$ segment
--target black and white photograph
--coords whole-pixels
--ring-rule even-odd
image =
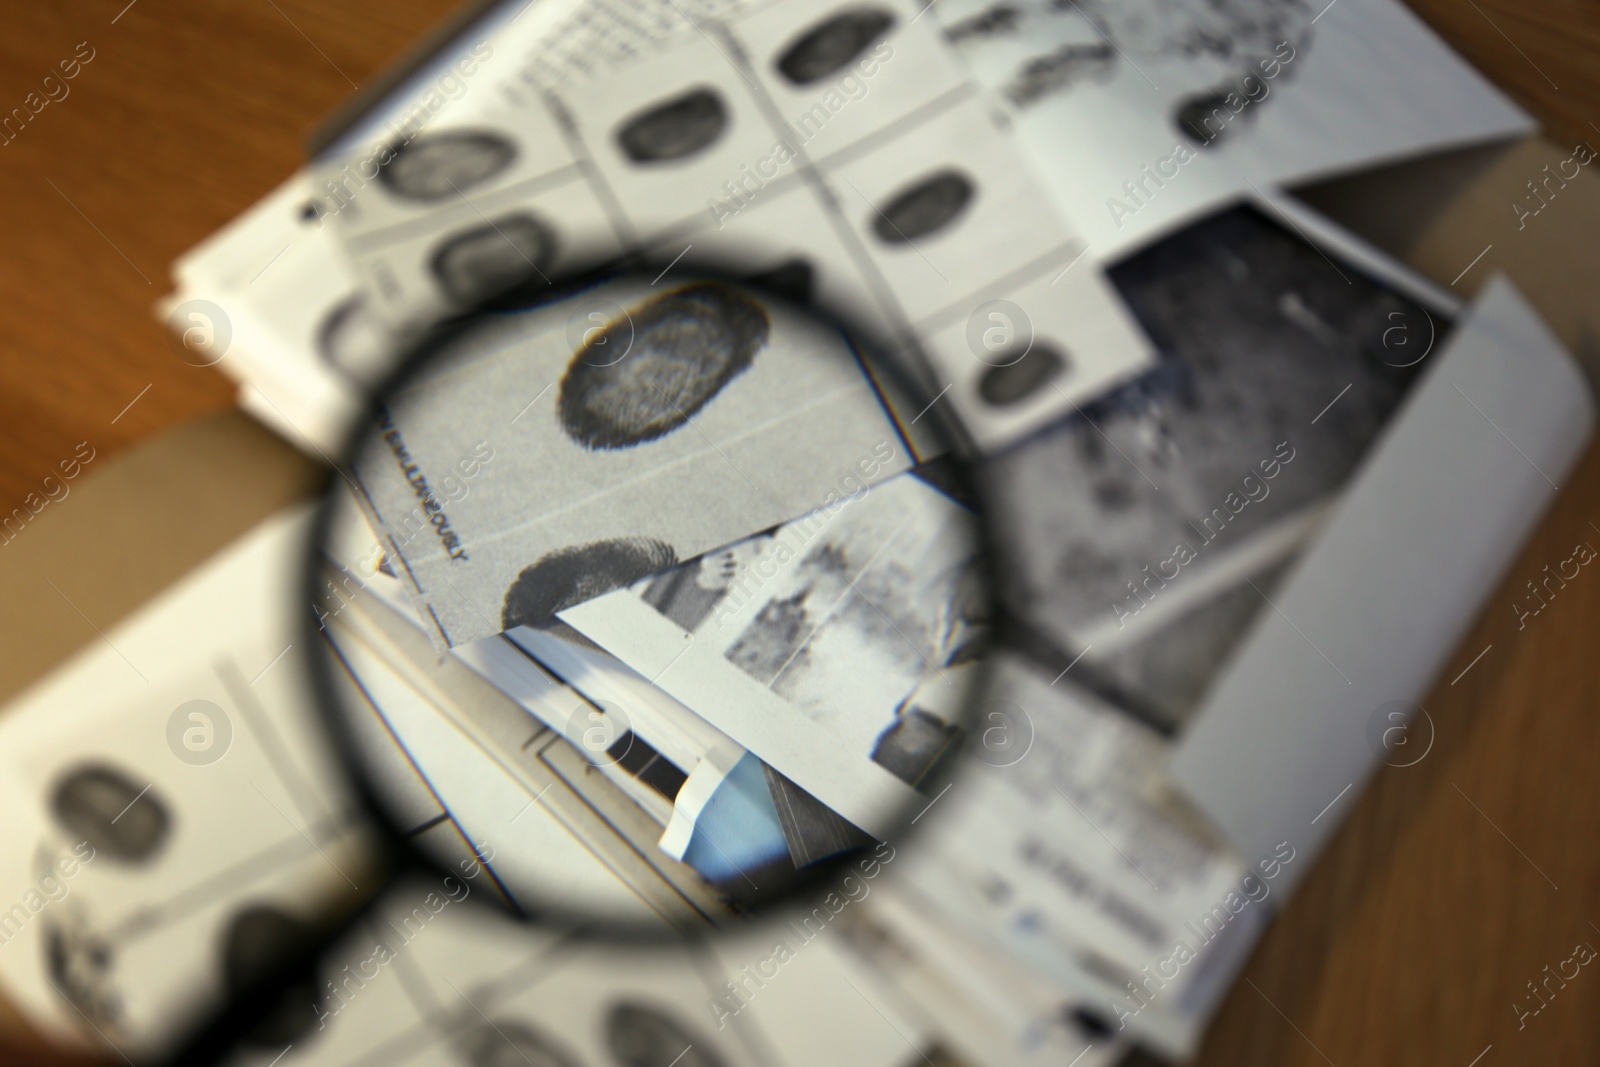
[[[1102,674],[1105,694],[1125,699],[1162,730],[1177,730],[1202,689],[1208,671],[1193,658],[1216,666],[1266,600],[1274,565],[1293,552],[1315,525],[1315,510],[1337,493],[1400,406],[1431,352],[1445,347],[1452,317],[1418,290],[1410,294],[1311,244],[1264,205],[1247,204],[1216,213],[1112,266],[1109,277],[1163,354],[1159,368],[986,463],[1002,570],[1001,599],[1035,641],[1031,651],[1060,671],[1080,657],[1083,684]],[[1215,597],[1225,601],[1188,624],[1166,625]]]
[[[914,816],[915,787],[933,778],[963,741],[966,698],[974,682],[991,620],[975,515],[912,470],[746,541],[562,613],[561,618],[711,722],[800,788],[865,832],[879,837],[899,819]],[[670,648],[671,662],[655,658]]]

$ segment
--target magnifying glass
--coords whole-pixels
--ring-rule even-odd
[[[755,276],[652,267],[615,271],[508,299],[432,330],[383,388],[328,485],[307,574],[317,690],[346,767],[405,861],[493,891],[475,895],[535,921],[632,938],[739,927],[805,898],[831,870],[904,833],[954,773],[980,698],[991,619],[987,546],[957,434],[901,349],[805,299],[803,271],[783,268]]]

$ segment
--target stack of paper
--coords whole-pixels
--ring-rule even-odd
[[[453,337],[441,364],[390,397],[367,447],[342,465],[314,614],[322,644],[273,666],[294,630],[267,606],[292,585],[302,516],[268,525],[172,596],[226,598],[231,613],[158,607],[109,636],[134,664],[159,645],[180,684],[145,693],[96,652],[27,696],[5,721],[32,853],[7,856],[0,976],[53,1030],[156,1054],[173,1046],[189,1017],[262,969],[262,943],[314,935],[347,873],[352,895],[372,893],[341,778],[299,692],[272,688],[306,652],[336,656],[343,729],[391,823],[443,866],[435,879],[394,884],[239,1049],[241,1062],[346,1064],[380,1059],[534,1065],[1110,1064],[1136,1044],[1182,1058],[1325,831],[1248,811],[1217,746],[1307,763],[1248,743],[1251,670],[1328,713],[1295,736],[1350,751],[1335,686],[1371,581],[1351,562],[1344,496],[1408,530],[1424,480],[1392,439],[1481,453],[1507,442],[1533,467],[1476,509],[1498,540],[1471,557],[1485,590],[1593,421],[1568,361],[1505,285],[1468,310],[1275,191],[1282,182],[1523,131],[1527,121],[1395,3],[977,3],[542,2],[494,7],[244,217],[179,262],[167,314],[193,356],[238,378],[243,404],[307,450],[333,457],[397,357],[447,317],[494,298],[502,312]],[[599,343],[655,345],[654,326],[714,318],[718,372],[690,383],[691,411],[618,401]],[[748,278],[865,329],[911,372],[904,391],[843,358],[791,307],[745,305],[727,278]],[[565,910],[683,937],[670,948],[610,948],[474,908],[485,899],[550,920]],[[1422,685],[1478,594],[1421,623],[1407,670],[1369,673]],[[849,859],[791,910],[743,918],[760,891],[841,853]],[[578,306],[534,301],[552,281],[617,262],[640,269]],[[976,500],[949,478],[929,425],[947,410],[978,470]],[[203,806],[184,791],[218,722],[235,730]],[[1333,584],[1348,595],[1322,623],[1275,600]],[[1538,409],[1471,395],[1514,363]],[[978,510],[996,547],[996,588],[976,582]],[[150,953],[165,925],[203,933],[204,951]],[[934,789],[940,760],[965,745],[962,773]],[[1487,425],[1438,415],[1459,393]],[[1453,483],[1433,513],[1458,517],[1463,490]],[[268,802],[290,837],[256,825]],[[1406,572],[1374,568],[1400,597]],[[1174,759],[1206,811],[1174,784]]]

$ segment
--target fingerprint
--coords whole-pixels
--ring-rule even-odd
[[[749,281],[795,303],[804,304],[811,302],[815,283],[815,270],[811,262],[803,258],[794,258],[768,270],[747,276]]]
[[[421,136],[398,148],[387,162],[379,167],[378,180],[391,194],[404,199],[428,202],[456,196],[485,181],[509,166],[516,156],[516,149],[508,140],[493,133],[469,131],[448,131]]]
[[[954,222],[965,210],[975,194],[975,188],[971,180],[959,171],[946,170],[926,178],[896,195],[879,212],[873,223],[873,231],[879,239],[888,244],[908,244],[917,239],[937,232]]]
[[[1173,121],[1179,132],[1193,142],[1200,145],[1214,144],[1226,138],[1231,129],[1236,116],[1226,105],[1227,92],[1206,91],[1179,100],[1174,109]]]
[[[56,819],[69,834],[89,844],[97,854],[104,854],[124,863],[141,864],[151,861],[170,834],[171,820],[166,804],[148,784],[134,781],[118,770],[102,764],[92,764],[74,769],[59,780],[53,791],[51,807]]]
[[[57,992],[95,1026],[117,1025],[124,1006],[112,977],[118,961],[115,949],[104,939],[87,928],[80,916],[69,915],[63,923],[46,916],[43,943],[46,971]]]
[[[356,295],[342,302],[328,313],[318,329],[316,345],[319,355],[327,362],[364,384],[373,384],[391,364],[393,355],[388,335],[370,308],[366,296]]]
[[[517,212],[496,219],[485,225],[449,237],[438,246],[431,259],[431,270],[442,291],[458,304],[473,306],[531,285],[547,283],[546,270],[555,258],[557,247],[555,235],[545,223],[527,212]]]
[[[895,23],[894,14],[881,8],[859,7],[845,10],[827,19],[798,38],[781,53],[775,65],[784,78],[796,86],[807,86],[830,76],[855,61],[867,48],[884,35]]]
[[[701,1035],[688,1029],[683,1023],[663,1010],[633,1001],[621,1001],[612,1005],[607,1013],[604,1026],[606,1044],[618,1067],[700,1067],[723,1067],[724,1062]]]
[[[558,1048],[550,1038],[522,1022],[502,1019],[479,1027],[467,1036],[464,1043],[465,1058],[472,1067],[577,1067],[576,1062]]]
[[[624,154],[636,164],[653,164],[674,161],[688,157],[707,148],[721,136],[729,124],[728,112],[720,94],[710,88],[700,88],[638,114],[624,122],[614,135]]]
[[[562,611],[677,564],[675,549],[663,542],[643,537],[613,539],[559,549],[546,555],[522,570],[505,595],[502,611],[502,629],[539,623]]]
[[[1079,1006],[1073,1009],[1068,1016],[1085,1036],[1091,1041],[1100,1040],[1111,1036],[1114,1032],[1110,1024],[1102,1014],[1088,1007]]]
[[[224,984],[231,1000],[255,991],[260,984],[272,978],[282,983],[274,990],[273,999],[244,1037],[245,1043],[256,1047],[277,1049],[302,1039],[318,1024],[319,1000],[314,964],[305,954],[312,933],[304,923],[280,909],[266,905],[250,905],[239,911],[229,923],[222,938],[221,955]]]
[[[768,337],[770,324],[766,309],[748,296],[725,283],[697,283],[655,298],[607,326],[575,352],[560,382],[559,411],[564,430],[573,440],[590,449],[622,448],[653,440],[682,426],[736,376],[748,368]],[[592,349],[608,352],[624,349],[630,332],[633,340],[624,358],[604,364],[586,359]]]
[[[980,378],[977,388],[980,396],[987,404],[996,407],[1004,407],[1019,403],[1059,376],[1067,368],[1067,361],[1054,347],[1036,343],[1023,357],[1006,365],[989,367]]]

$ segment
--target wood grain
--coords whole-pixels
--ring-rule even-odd
[[[1600,968],[1587,968],[1520,1030],[1511,1004],[1581,939],[1600,944],[1600,718],[1594,712],[1600,669],[1592,638],[1600,621],[1600,572],[1585,572],[1522,631],[1508,606],[1523,581],[1586,539],[1600,547],[1600,454],[1590,452],[1425,703],[1437,731],[1433,751],[1416,767],[1384,770],[1364,794],[1347,798],[1346,824],[1253,957],[1212,1028],[1199,1062],[1220,1067],[1410,1064],[1600,1063]],[[167,289],[167,264],[293,172],[314,123],[448,13],[447,5],[426,0],[206,0],[95,0],[40,4],[9,0],[0,37],[0,114],[10,111],[83,41],[95,51],[64,100],[48,105],[0,154],[0,513],[18,505],[83,440],[105,458],[194,416],[230,406],[233,389],[219,374],[178,361],[151,309]],[[1537,115],[1560,142],[1600,138],[1600,8],[1584,0],[1415,0],[1415,8],[1447,40]],[[1388,242],[1445,282],[1484,242],[1424,217]],[[1573,344],[1593,346],[1592,319],[1546,291],[1529,293]],[[0,1034],[20,1041],[17,1020],[0,1006]],[[1575,214],[1556,224],[1592,247]],[[0,1059],[20,1063],[44,1057],[32,1046]],[[1559,256],[1549,266],[1553,286],[1566,276]],[[1456,684],[1450,683],[1485,646],[1490,649]]]

